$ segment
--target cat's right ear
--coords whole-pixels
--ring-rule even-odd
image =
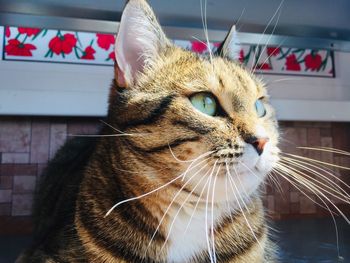
[[[115,78],[119,87],[130,87],[137,81],[137,77],[142,73],[147,66],[152,66],[152,64],[157,58],[162,49],[171,44],[170,42],[166,37],[155,17],[152,10],[145,0],[129,0],[126,5],[122,15],[116,40],[115,47],[115,55],[116,59],[115,72]]]

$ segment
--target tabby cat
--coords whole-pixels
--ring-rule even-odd
[[[121,262],[154,263],[177,262],[275,262],[275,248],[270,240],[259,191],[260,185],[279,159],[277,122],[263,84],[234,60],[236,37],[234,26],[217,54],[199,55],[175,46],[167,39],[148,4],[143,0],[129,0],[123,12],[115,46],[116,55],[115,76],[110,93],[108,115],[98,138],[76,138],[67,142],[51,162],[39,185],[34,209],[35,231],[33,244],[16,262]]]

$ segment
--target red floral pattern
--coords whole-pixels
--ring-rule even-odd
[[[244,63],[245,56],[244,51],[242,48],[239,53],[239,59],[240,63]]]
[[[208,50],[207,45],[207,44],[203,42],[199,41],[192,41],[191,44],[191,50],[194,52],[199,53],[203,53]]]
[[[88,46],[84,51],[84,53],[82,57],[80,58],[83,59],[89,60],[93,60],[95,59],[94,54],[97,52],[90,46]]]
[[[116,58],[115,56],[115,52],[113,51],[109,54],[108,59],[112,59],[114,62]]]
[[[299,62],[298,62],[295,54],[292,54],[286,57],[286,69],[288,70],[295,71],[299,71],[301,70],[301,66],[300,66]]]
[[[61,36],[57,36],[52,39],[51,40],[49,43],[49,47],[51,51],[58,55],[59,54],[64,53],[62,54],[67,54],[71,53],[77,42],[77,40],[75,36],[72,34],[68,33]]]
[[[278,56],[276,55],[280,54],[280,48],[276,47],[268,47],[267,50],[267,54],[269,57],[272,56]]]
[[[34,36],[40,33],[41,29],[37,28],[20,27],[18,27],[18,28],[18,32],[21,34],[25,34],[29,37],[33,36],[34,34]]]
[[[261,63],[263,64],[258,64],[256,68],[256,69],[261,70],[272,70],[271,66],[269,65],[271,64],[265,63]]]
[[[5,51],[7,55],[16,56],[26,56],[24,57],[32,56],[32,50],[35,50],[36,48],[34,45],[30,44],[25,44],[16,39],[11,39],[5,47]]]
[[[109,50],[110,46],[114,44],[115,40],[115,39],[114,35],[108,34],[100,34],[98,33],[96,34],[97,38],[97,43],[100,48],[107,50]]]
[[[313,53],[306,55],[304,59],[306,68],[309,69],[313,70],[311,71],[319,70],[322,64],[322,57],[318,54],[311,54]]]
[[[5,30],[5,34],[6,38],[10,38],[11,34],[10,27],[6,26]]]
[[[27,60],[28,56],[30,60],[51,62],[88,63],[92,61],[97,64],[106,65],[112,65],[115,60],[115,54],[113,47],[115,40],[112,34],[67,31],[22,27],[17,27],[5,26],[3,36],[5,45],[3,49],[3,58],[6,60]],[[324,50],[317,50],[271,46],[267,48],[261,48],[251,45],[242,45],[238,55],[237,60],[249,69],[251,69],[255,72],[266,72],[280,74],[297,74],[332,77],[334,73],[332,52]],[[197,41],[174,40],[174,44],[186,49],[202,54],[207,54],[210,50],[214,53],[222,43],[218,42],[209,43],[209,48],[205,42]]]

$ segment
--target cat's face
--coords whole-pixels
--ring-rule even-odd
[[[277,124],[274,111],[269,104],[265,88],[261,82],[235,62],[226,57],[216,56],[211,58],[197,55],[173,46],[166,39],[154,19],[148,6],[142,0],[134,0],[129,2],[123,17],[117,40],[116,49],[117,54],[116,79],[117,85],[124,88],[121,92],[112,92],[109,111],[110,119],[126,132],[142,135],[132,137],[130,144],[137,151],[143,152],[145,162],[156,170],[163,170],[158,175],[164,180],[168,181],[185,172],[184,180],[180,180],[187,190],[199,195],[207,192],[215,186],[215,201],[222,201],[235,195],[246,196],[252,194],[278,161],[278,137]],[[134,38],[132,50],[128,50],[121,41],[128,41],[122,36]],[[140,26],[144,26],[142,34],[136,35]],[[230,188],[230,195],[226,194],[228,183]],[[128,29],[128,36],[122,31]],[[134,36],[129,34],[134,29]],[[148,41],[152,43],[147,47]]]

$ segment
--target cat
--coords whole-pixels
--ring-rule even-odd
[[[37,190],[33,214],[35,226],[33,245],[18,258],[17,262],[138,262],[152,263],[179,262],[255,262],[277,263],[275,244],[270,240],[260,194],[260,187],[266,176],[274,167],[279,159],[279,139],[278,124],[263,83],[241,65],[235,61],[235,27],[231,29],[217,54],[199,55],[174,46],[162,30],[151,8],[145,0],[129,0],[123,12],[115,44],[115,75],[110,92],[108,113],[98,138],[76,138],[67,142],[51,161],[42,178]]]

